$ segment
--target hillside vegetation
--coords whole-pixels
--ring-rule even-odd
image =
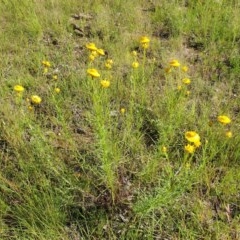
[[[215,240],[240,239],[240,74],[240,3],[236,0],[133,0],[129,1],[113,0],[93,0],[89,1],[66,0],[4,0],[0,2],[1,49],[0,128],[0,240],[28,240],[133,239],[176,240],[207,239]]]

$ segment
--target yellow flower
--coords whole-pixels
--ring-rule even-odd
[[[33,108],[30,104],[30,106],[28,106],[28,110],[31,111],[33,110]]]
[[[232,138],[233,135],[231,131],[228,131],[225,133],[226,137],[231,138]]]
[[[183,72],[187,72],[188,71],[188,67],[187,66],[183,66],[182,69]]]
[[[196,148],[192,145],[188,144],[184,146],[185,151],[191,154],[194,153],[195,149]]]
[[[89,56],[89,60],[92,61],[94,61],[95,57],[93,54],[90,54]]]
[[[179,61],[175,59],[173,60],[172,60],[169,62],[170,66],[177,67],[181,66],[180,65]]]
[[[111,59],[107,59],[106,62],[107,63],[112,65],[113,64],[113,60]]]
[[[135,61],[135,62],[132,63],[132,68],[138,68],[139,67],[139,63]]]
[[[15,85],[14,87],[14,91],[18,92],[16,93],[21,93],[25,90],[23,86],[19,85]]]
[[[194,131],[187,131],[185,134],[185,138],[190,142],[191,142],[195,143],[200,142],[200,136]]]
[[[141,46],[145,49],[147,49],[149,47],[150,39],[146,36],[142,36],[140,39]]]
[[[232,120],[228,117],[224,115],[220,115],[222,116],[218,116],[218,121],[224,125],[229,124],[231,121]]]
[[[111,69],[112,68],[113,60],[111,59],[107,59],[105,63],[105,67],[108,69]]]
[[[165,153],[167,153],[167,147],[163,146],[162,148],[162,152]]]
[[[166,68],[165,67],[165,71],[168,75],[168,73],[172,72],[172,68],[170,67]]]
[[[31,103],[36,104],[40,104],[42,100],[38,95],[32,95],[31,98]]]
[[[53,90],[57,93],[60,93],[61,89],[60,91],[60,88],[56,88]]]
[[[197,148],[201,146],[201,142],[199,141],[195,142],[194,141],[194,146]]]
[[[101,80],[101,84],[103,88],[108,88],[110,85],[110,81],[106,80]]]
[[[99,56],[98,55],[98,52],[94,50],[95,51],[91,51],[91,55],[95,57]]]
[[[86,46],[86,48],[92,51],[97,51],[97,48],[95,44],[93,43],[87,43]]]
[[[43,71],[44,74],[48,73],[48,68],[46,66]]]
[[[102,49],[98,49],[96,50],[98,54],[104,56],[105,55],[105,51]]]
[[[142,44],[151,42],[150,41],[150,40],[147,36],[143,36],[140,38],[140,43]]]
[[[56,74],[51,77],[55,80],[59,79],[58,78],[58,76]]]
[[[177,88],[179,91],[182,90],[182,86],[180,85],[178,85]]]
[[[131,52],[134,57],[138,56],[137,55],[137,51],[133,51]]]
[[[145,49],[147,49],[149,47],[149,43],[142,43],[141,46]]]
[[[191,82],[192,81],[188,78],[183,78],[182,81],[184,84],[189,85]]]
[[[47,67],[51,67],[51,63],[48,61],[44,61],[46,60],[42,61],[43,66],[49,68]]]
[[[90,76],[97,78],[101,76],[100,75],[96,69],[88,69],[87,72]]]
[[[105,67],[108,69],[111,69],[112,67],[112,65],[108,63],[105,63]]]
[[[189,96],[191,92],[190,91],[186,91],[186,95]]]
[[[126,108],[121,108],[120,110],[121,114],[124,114],[126,110],[124,109]]]

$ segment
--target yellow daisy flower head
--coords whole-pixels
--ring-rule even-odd
[[[98,55],[98,52],[96,51],[91,51],[91,55],[95,57],[99,56]]]
[[[105,67],[108,69],[111,69],[112,68],[113,60],[111,59],[107,59],[105,63]]]
[[[178,85],[177,88],[179,91],[182,90],[182,86],[180,85]]]
[[[101,77],[100,76],[99,72],[95,69],[93,67],[92,69],[88,69],[87,72],[89,75],[95,78]]]
[[[104,56],[105,55],[105,51],[102,49],[98,49],[96,50],[99,55]]]
[[[121,108],[120,110],[121,114],[124,114],[126,110],[125,108]]]
[[[162,147],[162,151],[163,153],[167,153],[167,149],[168,151],[167,147],[163,146]]]
[[[49,68],[47,67],[51,67],[51,63],[49,61],[43,60],[45,61],[42,61],[43,66]]]
[[[165,67],[165,71],[167,74],[172,72],[172,68],[170,67],[166,68]]]
[[[188,71],[188,67],[187,66],[183,66],[182,69],[183,72],[187,72]]]
[[[143,43],[141,44],[142,48],[147,49],[149,47],[149,43]]]
[[[14,91],[18,92],[16,93],[21,93],[25,90],[23,86],[19,85],[15,85],[14,87]]]
[[[150,39],[146,36],[142,36],[140,39],[140,43],[143,48],[146,49],[149,47]]]
[[[199,141],[195,142],[194,141],[194,146],[197,148],[201,146],[201,142]]]
[[[146,36],[141,36],[140,39],[140,43],[142,44],[151,42],[150,41],[150,39]]]
[[[37,95],[32,95],[30,100],[32,101],[30,102],[37,105],[40,104],[42,100],[41,97],[40,97]]]
[[[228,116],[223,115],[219,115],[221,116],[217,116],[219,117],[217,118],[219,122],[223,124],[224,125],[228,124],[232,121],[231,120]]]
[[[131,54],[135,57],[137,57],[137,51],[132,51]]]
[[[194,153],[195,149],[195,146],[188,144],[184,146],[184,148],[186,152],[191,154]]]
[[[111,59],[107,59],[106,62],[107,63],[112,65],[113,64],[113,60]]]
[[[200,142],[200,136],[194,131],[187,131],[185,134],[185,139],[186,137],[187,141],[195,143]]]
[[[57,76],[56,74],[52,76],[53,80],[58,80],[58,74]]]
[[[94,43],[88,43],[85,45],[88,50],[93,51],[97,51],[97,47],[96,46]]]
[[[92,61],[96,60],[95,59],[95,56],[92,54],[89,55],[89,60]]]
[[[44,67],[43,72],[44,74],[48,73],[48,68],[46,67]]]
[[[101,80],[101,82],[100,82],[103,88],[108,88],[110,85],[110,81],[108,80]]]
[[[233,135],[231,131],[227,131],[225,134],[227,138],[232,138]]]
[[[138,68],[139,67],[139,63],[136,61],[135,60],[132,64],[132,68]]]
[[[33,111],[33,106],[29,105],[28,108],[29,111]]]
[[[53,90],[57,93],[60,93],[61,89],[60,91],[60,88],[56,88]]]
[[[183,78],[182,81],[184,84],[189,85],[191,82],[192,81],[188,78]]]
[[[105,65],[106,68],[108,69],[112,69],[112,65],[106,62]]]
[[[179,61],[175,59],[174,59],[169,62],[170,66],[177,67],[181,66],[180,65]]]

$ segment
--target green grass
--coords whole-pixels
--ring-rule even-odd
[[[10,0],[0,2],[1,41],[0,136],[0,239],[54,239],[173,239],[240,239],[240,220],[239,181],[240,177],[239,96],[240,6],[238,1],[215,0],[203,1],[93,1],[86,3],[73,0],[32,1],[28,0],[19,1]],[[196,131],[201,139],[201,146],[191,154],[183,150],[188,143],[185,137],[187,131]],[[105,50],[105,56],[98,56],[91,62],[86,44],[91,42]],[[223,125],[216,120],[221,114],[231,118],[231,124]],[[143,49],[139,41],[141,36],[147,36],[150,40],[149,48]],[[86,73],[88,68],[97,68],[101,78],[93,78]],[[180,67],[173,67],[168,73],[169,63],[173,58],[180,62]],[[42,100],[40,104],[31,104],[31,95],[39,95]],[[21,95],[14,91],[14,85],[22,85],[25,90]],[[99,82],[104,79],[110,80],[110,88],[103,88]],[[113,59],[112,69],[105,69],[106,59]],[[51,65],[44,74],[43,61],[49,61]],[[192,80],[188,86],[181,82],[183,77]],[[138,68],[131,67],[134,60],[140,64]],[[232,132],[231,139],[225,135],[228,130]],[[189,67],[187,72],[182,71],[183,66]],[[136,51],[137,57],[131,52]]]

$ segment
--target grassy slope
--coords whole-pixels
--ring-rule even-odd
[[[1,51],[0,149],[1,159],[0,184],[0,239],[218,239],[240,239],[239,214],[240,210],[239,193],[239,161],[240,157],[239,116],[239,57],[240,7],[237,1],[152,1],[92,1],[88,4],[77,1],[46,1],[10,0],[0,2],[0,19],[3,30],[0,35]],[[85,45],[89,41],[108,51],[108,57],[114,59],[113,69],[109,71],[104,70],[104,58],[100,58],[90,65]],[[184,133],[190,130],[198,131],[203,145],[191,156],[184,152]],[[111,79],[111,88],[101,89],[98,80],[87,77],[86,69],[90,67],[97,67],[104,78]],[[189,68],[188,74],[176,69],[167,75],[164,70],[171,59],[177,59]],[[26,99],[36,93],[44,100],[33,111],[29,111]],[[145,56],[137,41],[142,34],[151,37],[151,44]],[[215,119],[221,114],[231,116],[232,122],[230,126],[222,126]],[[138,50],[139,69],[131,70],[133,60],[131,50]],[[12,91],[15,84],[23,84],[25,91],[21,99]],[[49,60],[52,65],[47,76],[43,74],[42,60]],[[185,76],[192,80],[190,86],[183,86],[181,91],[176,90]],[[75,19],[70,15],[80,13],[90,14],[92,18]],[[224,135],[226,130],[233,131],[233,138],[227,139]],[[62,90],[58,95],[54,90],[57,86]],[[124,115],[119,112],[120,108],[126,108]],[[167,146],[167,154],[162,151],[162,146]],[[51,79],[54,74],[58,74],[58,80]],[[191,95],[186,95],[187,89]]]

